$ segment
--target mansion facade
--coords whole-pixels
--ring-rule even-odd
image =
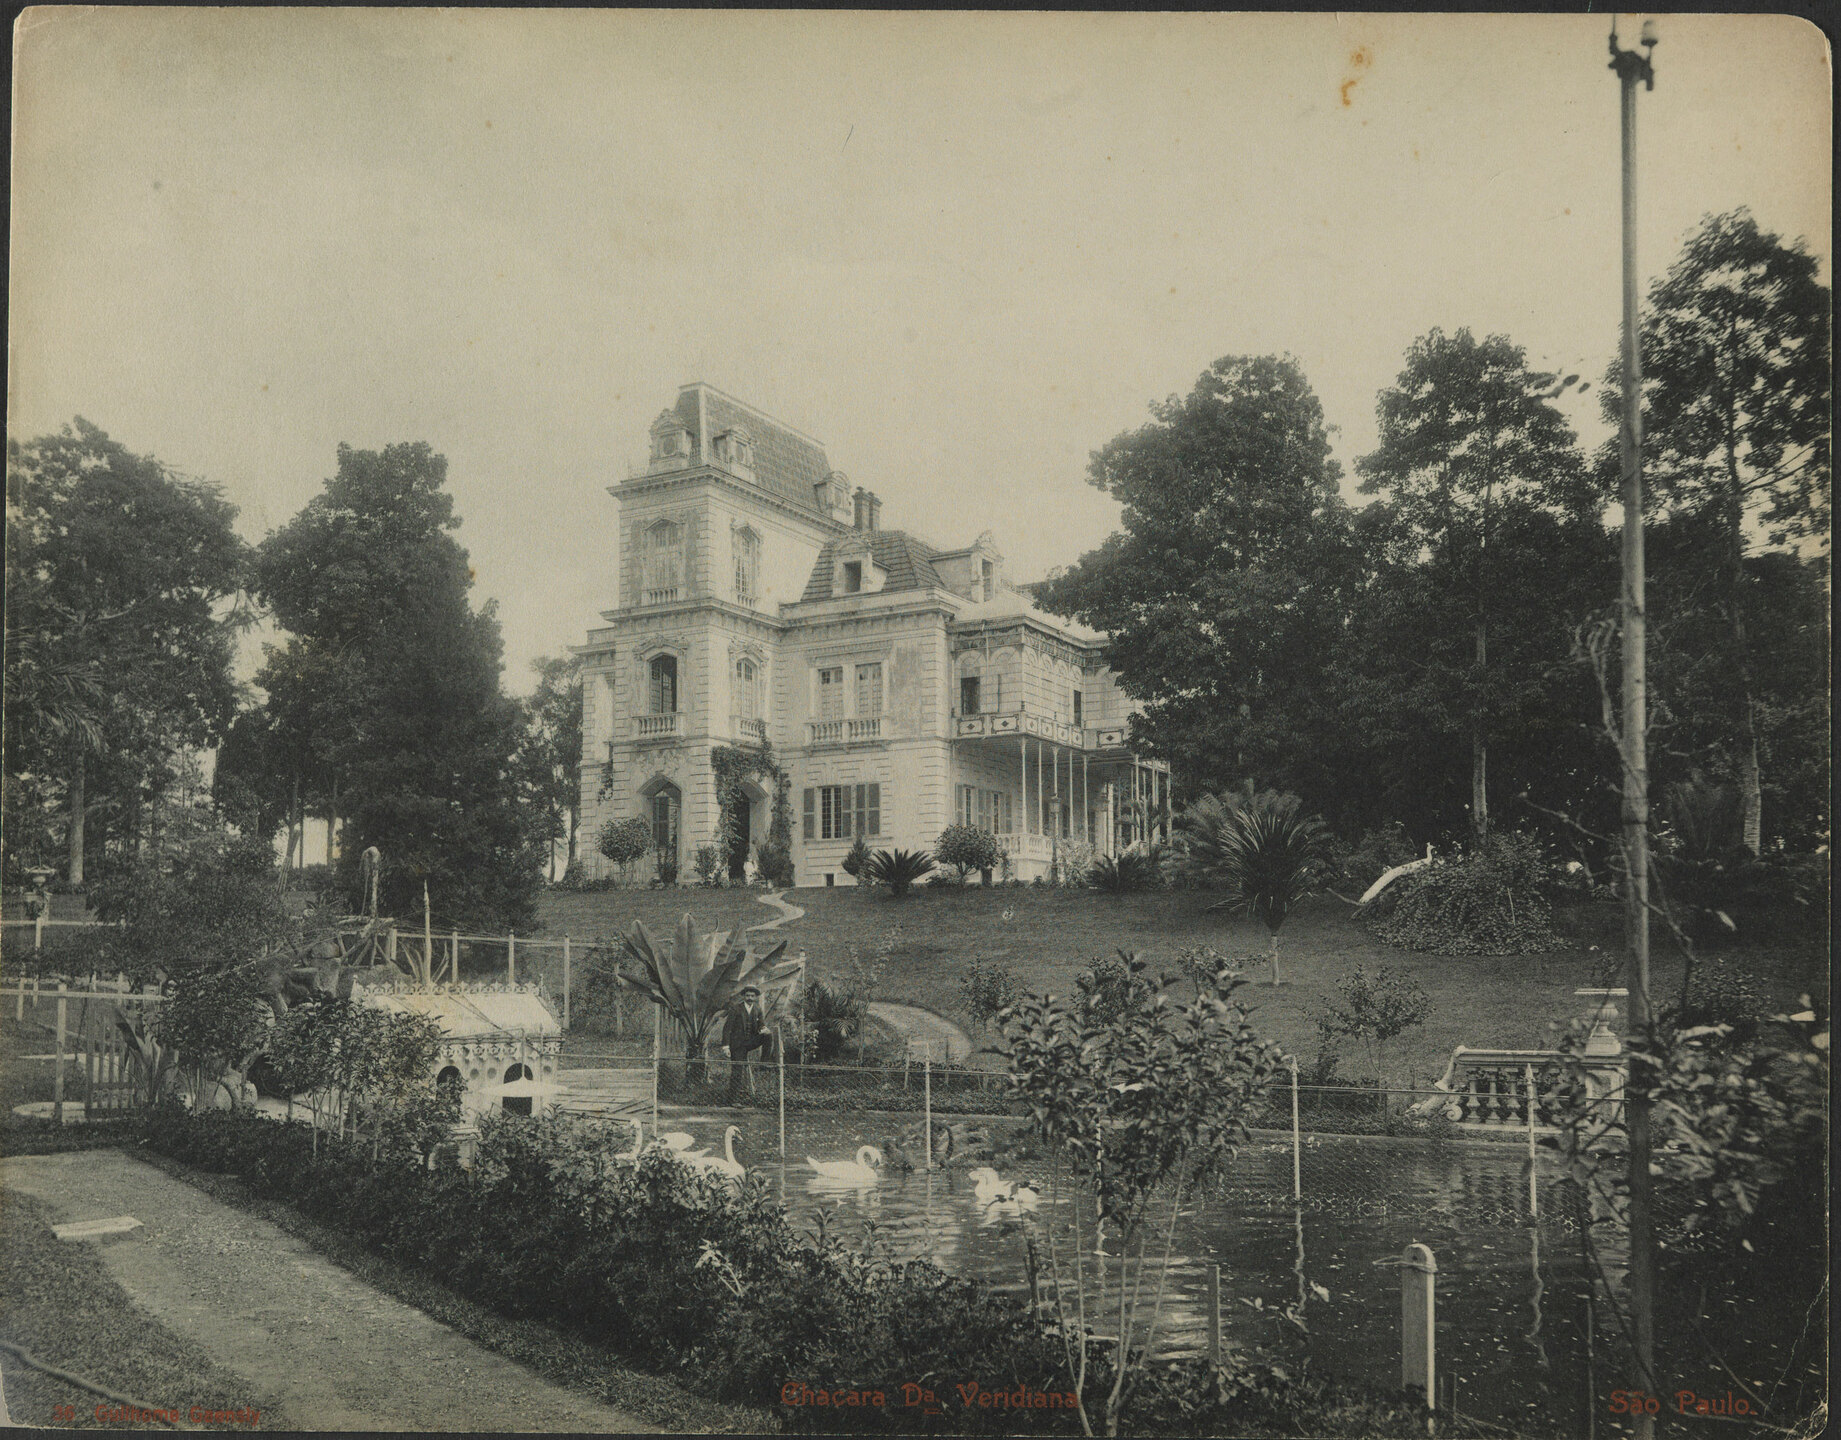
[[[708,385],[690,384],[653,424],[647,468],[609,489],[618,504],[618,601],[574,651],[583,670],[582,859],[593,874],[611,869],[593,841],[606,821],[640,815],[687,880],[693,851],[717,840],[721,822],[712,750],[770,742],[791,783],[793,873],[798,886],[850,883],[842,862],[858,835],[873,849],[931,849],[944,827],[959,820],[995,831],[1022,880],[1046,874],[1058,849],[1080,842],[1106,854],[1143,840],[1169,793],[1168,769],[1127,749],[1129,704],[1102,660],[1104,636],[1043,612],[1005,576],[1004,560],[989,531],[961,549],[941,550],[902,530],[882,528],[880,499],[831,468],[821,444]],[[773,796],[755,781],[747,784],[749,844],[767,839]],[[739,846],[723,868],[740,875],[748,848]]]

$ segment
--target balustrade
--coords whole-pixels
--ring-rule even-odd
[[[815,746],[872,742],[882,739],[882,716],[862,718],[842,718],[808,722],[809,744]]]
[[[642,715],[636,717],[637,737],[642,740],[675,736],[679,729],[678,725],[679,717],[676,713]]]

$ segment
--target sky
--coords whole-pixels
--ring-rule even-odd
[[[648,424],[687,381],[711,382],[824,442],[832,464],[884,498],[884,523],[953,547],[993,529],[1015,579],[1073,562],[1117,526],[1118,507],[1086,481],[1088,455],[1225,354],[1293,354],[1321,398],[1345,471],[1375,444],[1374,404],[1413,340],[1433,327],[1510,335],[1541,366],[1599,379],[1616,346],[1619,293],[1618,84],[1606,67],[1606,16],[1234,15],[70,8],[27,10],[16,28],[7,431],[25,439],[84,416],[136,451],[221,485],[251,541],[286,522],[334,472],[336,449],[424,439],[444,456],[480,598],[499,602],[510,691],[531,689],[530,660],[579,642],[615,594],[613,485],[646,457]],[[1830,59],[1821,33],[1794,17],[1663,17],[1653,91],[1638,96],[1639,262],[1647,285],[1702,216],[1746,204],[1766,229],[1807,240],[1831,280]],[[1595,385],[1570,413],[1589,443],[1604,438]]]

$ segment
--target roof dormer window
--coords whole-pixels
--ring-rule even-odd
[[[660,414],[650,430],[652,448],[650,464],[653,469],[676,468],[690,454],[690,433],[682,420],[673,412],[668,410]]]
[[[843,593],[852,594],[861,593],[863,586],[863,566],[861,561],[848,561],[843,564]]]
[[[736,425],[716,436],[714,446],[717,462],[733,469],[753,471],[753,451],[751,434],[744,426]]]

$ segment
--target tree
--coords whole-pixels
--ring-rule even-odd
[[[501,643],[494,605],[471,609],[468,555],[448,533],[460,525],[444,487],[447,462],[423,443],[366,451],[340,446],[337,473],[295,518],[258,547],[258,592],[294,641],[271,654],[261,676],[271,742],[301,778],[303,794],[319,784],[330,823],[340,828],[340,879],[355,893],[357,856],[373,845],[386,857],[380,902],[383,913],[411,913],[421,902],[424,883],[450,924],[497,928],[528,926],[542,877],[542,826],[525,807],[518,760],[525,729],[522,708],[500,691]]]
[[[953,824],[942,831],[934,846],[934,857],[939,864],[953,867],[956,871],[958,883],[963,885],[974,870],[989,875],[1001,862],[1002,854],[999,842],[991,831],[965,824]]]
[[[1719,599],[1729,642],[1721,659],[1729,678],[1725,713],[1742,802],[1744,845],[1756,855],[1763,843],[1760,714],[1752,652],[1753,621],[1745,563],[1753,531],[1762,529],[1772,544],[1826,540],[1830,517],[1831,455],[1831,292],[1817,280],[1819,260],[1803,246],[1762,230],[1747,210],[1706,217],[1666,275],[1652,286],[1642,335],[1645,473],[1657,502],[1671,512],[1704,512],[1717,526]]]
[[[1184,840],[1180,868],[1204,885],[1223,888],[1229,893],[1218,908],[1250,914],[1268,928],[1274,985],[1279,984],[1278,934],[1295,905],[1313,890],[1328,852],[1329,832],[1318,817],[1302,815],[1299,797],[1267,791],[1240,797],[1204,796],[1177,820]]]
[[[92,815],[106,811],[129,853],[137,847],[142,790],[163,786],[172,755],[219,739],[235,713],[236,690],[231,670],[239,610],[226,606],[245,586],[247,549],[231,528],[235,512],[213,485],[174,474],[153,457],[137,455],[80,417],[56,435],[8,444],[8,522],[6,588],[6,773],[9,791],[24,777],[52,777],[61,784],[70,883],[85,881],[86,824]]]
[[[583,682],[578,659],[546,657],[531,662],[540,680],[526,705],[527,727],[523,757],[530,790],[549,823],[549,840],[567,839],[565,871],[576,862],[581,790]]]
[[[611,819],[604,823],[597,837],[597,847],[600,853],[619,867],[623,881],[630,880],[631,868],[646,852],[652,842],[651,828],[643,818],[635,816],[622,819]]]
[[[1055,1283],[1052,1293],[1073,1391],[1080,1399],[1083,1430],[1094,1433],[1085,1400],[1090,1338],[1102,1301],[1116,1304],[1105,1325],[1118,1339],[1112,1383],[1100,1418],[1106,1435],[1117,1434],[1127,1387],[1154,1355],[1176,1221],[1201,1182],[1222,1171],[1248,1137],[1247,1118],[1280,1070],[1280,1051],[1256,1035],[1234,993],[1242,982],[1230,967],[1215,971],[1190,1005],[1178,1005],[1166,985],[1142,982],[1134,955],[1124,954],[1127,980],[1112,987],[1111,1003],[1094,1004],[1092,985],[1074,997],[1025,996],[999,1014],[1008,1081],[1025,1106],[1032,1130],[1051,1148],[1056,1184],[1066,1173],[1080,1186],[1080,1201],[1067,1207],[1074,1222],[1073,1244],[1065,1254],[1053,1228],[1045,1236]],[[1149,1323],[1139,1338],[1139,1309],[1155,1228],[1165,1229]],[[1093,1213],[1096,1231],[1089,1247],[1080,1216]],[[1118,1265],[1113,1294],[1108,1296],[1108,1268]],[[1072,1268],[1071,1284],[1064,1280],[1062,1264]],[[1157,1213],[1167,1197],[1168,1222]]]
[[[1250,773],[1313,796],[1334,794],[1335,780],[1320,762],[1333,748],[1324,657],[1339,635],[1356,558],[1320,405],[1295,359],[1226,356],[1203,373],[1190,393],[1153,406],[1153,423],[1116,437],[1092,456],[1088,479],[1121,503],[1123,529],[1037,593],[1041,605],[1109,633],[1107,660],[1127,693],[1145,704],[1133,722],[1134,744],[1168,759],[1176,772],[1202,788],[1225,788]]]
[[[1412,345],[1397,383],[1378,395],[1379,447],[1355,464],[1365,493],[1386,493],[1402,528],[1408,549],[1424,557],[1418,568],[1433,590],[1452,596],[1467,616],[1473,659],[1465,672],[1444,677],[1444,683],[1462,691],[1471,751],[1470,824],[1479,842],[1489,834],[1488,766],[1494,708],[1490,640],[1496,614],[1494,548],[1505,523],[1527,522],[1532,512],[1577,520],[1596,515],[1597,502],[1570,427],[1551,401],[1558,377],[1529,370],[1524,352],[1500,335],[1476,341],[1467,329],[1450,336],[1435,328]]]

